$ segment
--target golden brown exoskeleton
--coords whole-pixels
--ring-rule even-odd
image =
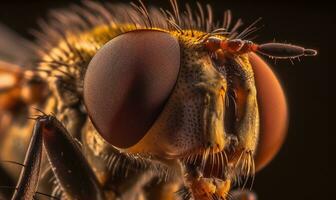
[[[220,199],[254,199],[254,193],[243,191],[230,193],[233,185],[245,187],[247,178],[266,165],[278,151],[284,138],[287,121],[287,106],[281,86],[267,64],[254,53],[258,53],[277,58],[291,58],[316,55],[316,51],[292,45],[272,43],[258,45],[243,39],[255,29],[250,27],[237,34],[238,24],[231,26],[231,14],[227,11],[222,24],[213,22],[211,7],[207,6],[205,11],[199,3],[197,12],[192,12],[190,6],[186,5],[186,12],[180,12],[176,1],[172,1],[173,13],[153,8],[149,10],[140,2],[140,6],[128,5],[103,4],[87,1],[81,6],[73,6],[69,9],[52,11],[50,21],[41,23],[42,32],[36,32],[37,42],[34,57],[27,65],[35,67],[28,69],[10,67],[8,63],[0,63],[0,160],[15,161],[24,165],[12,199],[31,199],[42,192],[63,199],[193,199],[197,200]],[[20,169],[2,162],[4,176],[18,177]],[[40,156],[42,141],[44,148],[41,163]],[[10,198],[11,192],[3,194]]]

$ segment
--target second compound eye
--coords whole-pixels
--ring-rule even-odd
[[[176,82],[180,66],[180,49],[178,41],[168,33],[157,31],[143,30],[139,30],[122,34],[114,38],[102,47],[93,58],[90,63],[86,72],[84,82],[84,101],[91,120],[102,137],[111,144],[120,148],[127,148],[133,146],[143,137],[153,124],[160,113],[171,93]]]

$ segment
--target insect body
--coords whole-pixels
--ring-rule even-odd
[[[269,144],[274,144],[275,140],[265,139],[272,132],[282,140],[286,122],[286,105],[280,85],[266,64],[253,53],[258,53],[277,58],[291,58],[316,55],[316,51],[292,45],[273,43],[258,45],[240,38],[251,30],[245,30],[240,34],[236,34],[236,26],[230,30],[231,15],[227,12],[223,25],[216,27],[212,21],[211,7],[207,7],[208,17],[204,17],[203,7],[198,4],[199,10],[195,15],[187,5],[185,14],[180,14],[177,3],[172,0],[173,12],[148,9],[140,1],[140,6],[99,4],[88,1],[82,7],[74,6],[69,10],[55,11],[50,21],[41,23],[43,33],[36,32],[40,47],[36,51],[37,63],[31,61],[32,69],[13,81],[9,87],[2,85],[1,109],[9,119],[1,121],[1,160],[19,161],[26,155],[24,166],[12,199],[31,199],[42,192],[61,199],[228,199],[231,185],[240,184],[242,177],[254,176],[256,169],[260,169],[272,159],[281,144],[278,140],[272,148],[264,149]],[[245,192],[233,193],[231,198],[244,199]],[[275,111],[268,106],[270,102],[275,102],[279,110]],[[26,90],[26,99],[20,92],[25,84],[29,86]],[[41,157],[41,147],[43,142],[45,155]],[[264,83],[274,86],[270,92]],[[278,123],[266,123],[270,118]],[[7,169],[8,173],[15,174],[15,170]],[[15,77],[20,73],[8,73]],[[26,154],[26,148],[30,140],[30,146]]]

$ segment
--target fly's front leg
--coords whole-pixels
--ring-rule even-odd
[[[87,161],[73,139],[59,121],[53,116],[44,115],[37,118],[28,150],[25,157],[24,166],[22,171],[14,194],[12,198],[14,200],[18,199],[33,200],[38,185],[41,161],[42,157],[42,143],[44,145],[50,164],[63,193],[67,199],[92,200],[100,200],[104,199],[104,195],[96,178]]]
[[[41,131],[43,135],[43,143],[50,163],[57,180],[59,183],[64,194],[68,199],[91,200],[100,200],[105,199],[104,194],[96,177],[84,156],[72,137],[70,135],[61,123],[53,116],[43,116],[38,119],[38,123],[40,123]]]
[[[32,138],[29,145],[26,155],[24,163],[24,167],[21,172],[19,180],[17,184],[15,192],[11,200],[24,200],[22,199],[29,200],[33,198],[37,189],[39,178],[40,169],[42,154],[42,135],[41,124],[38,120],[34,127],[33,132]]]

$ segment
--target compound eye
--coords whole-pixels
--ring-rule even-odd
[[[270,162],[277,153],[282,145],[286,135],[288,118],[288,114],[287,105],[284,93],[280,84],[277,78],[268,65],[259,57],[255,54],[251,52],[249,60],[251,64],[254,71],[255,78],[257,91],[257,96],[260,115],[260,137],[258,146],[255,157],[256,166],[256,170],[260,170]]]
[[[103,46],[96,54],[88,65],[84,80],[84,102],[91,120],[99,133],[106,141],[115,146],[121,148],[127,148],[136,144],[147,132],[153,124],[163,108],[172,91],[177,79],[180,66],[180,48],[177,39],[165,32],[150,30],[139,30],[122,34],[116,37]]]

